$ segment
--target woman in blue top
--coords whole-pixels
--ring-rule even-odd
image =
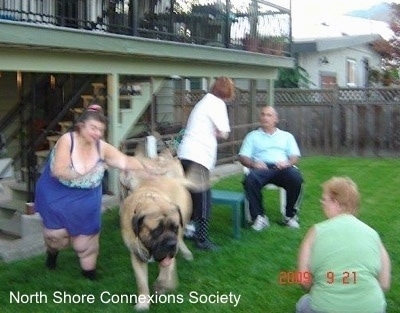
[[[35,206],[42,218],[44,227],[43,231],[47,254],[46,266],[50,269],[56,268],[56,259],[59,251],[71,244],[79,258],[82,273],[86,278],[95,279],[96,275],[96,263],[99,250],[99,238],[101,223],[102,180],[105,169],[109,166],[124,170],[140,170],[145,176],[145,170],[143,166],[136,158],[127,156],[111,145],[102,140],[106,125],[106,119],[100,106],[93,104],[87,108],[75,125],[75,130],[62,135],[51,152],[43,173],[37,183],[35,195]]]

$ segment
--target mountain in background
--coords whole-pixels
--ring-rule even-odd
[[[389,23],[391,20],[391,15],[392,17],[390,4],[385,2],[381,3],[373,6],[368,9],[362,10],[357,10],[351,11],[345,14],[345,15],[355,17],[363,18],[372,20],[381,21]]]

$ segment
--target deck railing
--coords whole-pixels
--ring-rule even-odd
[[[271,2],[260,0],[212,0],[208,1],[188,0],[160,0],[156,1],[138,0],[22,0],[10,1],[0,0],[0,19],[13,21],[80,29],[84,31],[94,31],[140,37],[233,49],[237,49],[268,54],[290,56],[291,38],[291,23],[290,0],[281,0],[286,6],[279,6]]]

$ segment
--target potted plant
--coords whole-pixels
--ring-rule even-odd
[[[260,43],[260,39],[256,37],[252,36],[251,37],[248,33],[243,40],[243,44],[244,50],[249,51],[255,52],[259,52]]]
[[[285,37],[279,36],[265,36],[267,37],[263,37],[260,41],[260,52],[267,54],[276,55],[282,55],[284,54],[285,42]]]

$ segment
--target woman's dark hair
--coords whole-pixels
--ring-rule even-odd
[[[226,77],[218,77],[211,87],[210,93],[219,98],[225,101],[229,101],[234,99],[235,94],[235,86],[233,82],[230,78]]]
[[[78,119],[75,124],[74,129],[79,132],[81,124],[87,121],[88,120],[94,120],[103,123],[105,126],[107,123],[107,119],[103,112],[103,110],[101,106],[97,104],[93,104],[89,105]]]

